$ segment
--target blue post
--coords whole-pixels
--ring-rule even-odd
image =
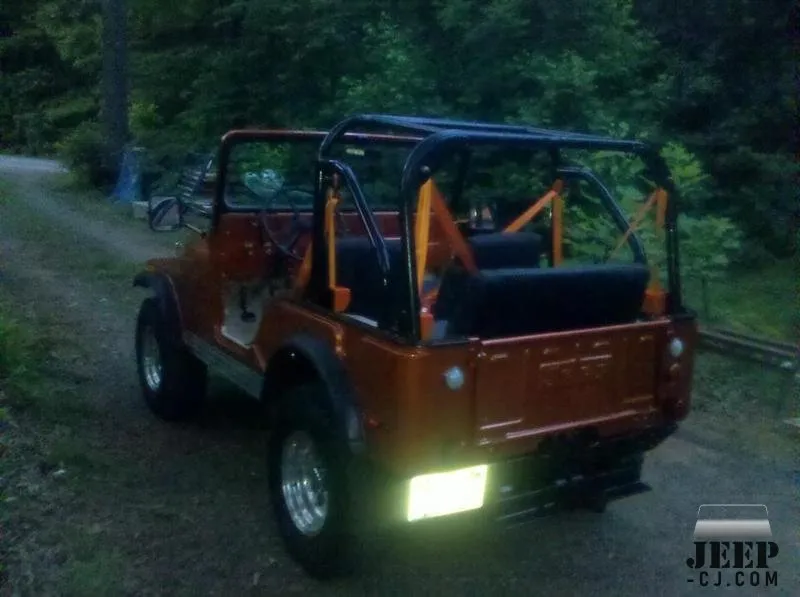
[[[119,176],[111,197],[117,202],[130,203],[141,200],[141,172],[139,155],[140,151],[138,148],[126,148],[123,154],[123,158]]]

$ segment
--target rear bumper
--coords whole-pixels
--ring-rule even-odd
[[[676,430],[676,425],[670,424],[646,430],[635,435],[627,435],[599,440],[588,435],[572,438],[554,438],[535,454],[495,464],[493,480],[487,489],[485,510],[502,522],[517,523],[561,509],[586,508],[600,511],[607,503],[650,490],[648,486],[641,482],[641,471],[645,453],[660,444]]]
[[[506,524],[516,524],[560,510],[582,508],[600,511],[610,502],[650,490],[648,486],[641,482],[641,470],[645,453],[654,448],[675,432],[677,424],[666,424],[632,434],[599,439],[587,431],[580,435],[552,437],[542,444],[535,454],[487,462],[490,466],[483,509],[471,514]],[[369,498],[358,506],[358,510],[369,517],[371,527],[408,523],[405,516],[408,482],[371,466],[366,470],[360,469],[356,482],[361,489],[356,493]]]

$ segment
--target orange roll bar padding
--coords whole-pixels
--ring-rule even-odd
[[[313,242],[308,243],[304,256],[295,278],[294,287],[295,293],[298,294],[306,287],[310,278],[312,261],[312,250]]]
[[[472,252],[457,227],[454,219],[433,179],[429,179],[421,188],[418,202],[415,235],[417,266],[417,280],[419,292],[422,292],[425,271],[427,263],[427,256],[429,247],[431,212],[441,227],[454,253],[460,260],[463,266],[471,273],[477,273],[477,269]],[[431,292],[421,297],[420,323],[422,339],[428,339],[433,331],[434,319],[430,310],[438,295],[438,288],[434,288]]]
[[[646,292],[643,310],[650,315],[663,315],[666,309],[666,292],[662,287],[660,280],[660,273],[658,267],[654,265],[651,269],[651,277]],[[663,189],[659,188],[657,191],[655,227],[657,235],[663,239],[663,233],[665,225],[668,196],[667,192]]]
[[[656,203],[657,203],[656,221],[656,227],[657,231],[663,231],[665,226],[668,195],[664,189],[659,189],[660,193]]]
[[[552,200],[560,196],[563,189],[563,182],[560,180],[556,180],[550,190],[504,229],[504,233],[513,233],[518,231],[526,225]]]
[[[332,293],[334,311],[339,312],[344,311],[350,303],[350,289],[337,286],[336,273],[336,244],[335,211],[339,202],[339,198],[333,189],[329,189],[327,195],[325,207],[325,231],[327,239],[328,249],[328,279],[329,287]]]
[[[328,249],[328,280],[330,289],[336,287],[336,277],[335,224],[335,210],[338,204],[338,199],[332,189],[328,189],[325,207],[325,230]]]
[[[420,189],[416,214],[415,237],[418,292],[422,291],[424,277],[426,271],[429,246],[431,214],[431,202],[433,191],[433,180],[429,179]]]
[[[561,264],[563,260],[563,199],[560,194],[555,194],[553,198],[552,225],[552,239],[553,265],[557,266]]]

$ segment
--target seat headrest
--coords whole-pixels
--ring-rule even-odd
[[[543,243],[543,239],[539,234],[527,232],[518,232],[516,233],[499,233],[479,234],[469,238],[468,242],[473,252],[476,265],[480,269],[515,268],[522,268],[539,267]]]

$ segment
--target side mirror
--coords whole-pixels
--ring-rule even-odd
[[[183,226],[183,211],[181,202],[176,197],[165,197],[151,196],[148,201],[148,221],[150,229],[156,232],[166,232],[178,230]]]

